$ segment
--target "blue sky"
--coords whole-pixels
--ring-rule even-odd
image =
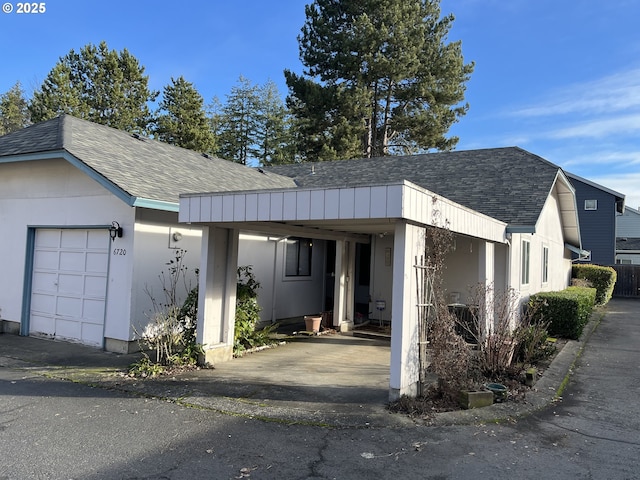
[[[460,137],[459,150],[518,145],[574,173],[626,195],[628,206],[640,207],[640,35],[637,31],[640,2],[631,0],[441,0],[442,13],[453,13],[456,19],[448,40],[461,40],[464,58],[477,64],[467,88],[468,113],[450,132]],[[105,40],[111,49],[128,49],[146,69],[152,88],[159,90],[180,74],[193,83],[209,104],[214,95],[223,99],[241,75],[258,85],[273,79],[285,96],[284,69],[302,72],[296,38],[304,22],[304,0],[246,0],[238,3],[218,0],[167,1],[81,0],[53,0],[44,2],[45,13],[17,14],[18,2],[11,0],[12,13],[0,13],[0,94],[20,81],[28,96],[39,86],[60,57],[83,46]],[[7,2],[0,0],[5,11]]]

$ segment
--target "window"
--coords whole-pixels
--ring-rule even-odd
[[[303,238],[295,238],[293,237],[286,240],[285,269],[285,276],[289,277],[296,276],[311,276],[312,243],[311,239]]]
[[[584,207],[585,210],[597,210],[597,200],[585,200]]]
[[[548,277],[549,255],[549,249],[546,245],[543,248],[542,263],[543,261],[542,268],[542,280],[543,284],[548,282]]]
[[[521,285],[529,285],[530,253],[530,242],[527,240],[522,240],[521,263]]]

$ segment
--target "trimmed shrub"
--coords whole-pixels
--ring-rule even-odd
[[[610,267],[586,264],[577,264],[572,266],[572,277],[587,280],[596,290],[596,294],[595,305],[605,305],[611,298],[617,278],[616,270]]]
[[[596,288],[571,286],[564,290],[555,292],[541,292],[530,297],[529,304],[534,310],[534,321],[547,322],[549,335],[572,339],[578,339],[588,321],[594,306],[596,295]]]

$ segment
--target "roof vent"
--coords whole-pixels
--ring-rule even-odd
[[[257,171],[261,173],[266,175],[265,171],[261,168],[257,168]]]
[[[136,139],[141,141],[145,141],[145,139],[138,134],[137,133],[133,133],[131,136]]]
[[[206,153],[203,153],[201,154],[204,158],[211,159],[211,156]]]

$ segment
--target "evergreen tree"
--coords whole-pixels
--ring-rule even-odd
[[[30,118],[27,106],[27,101],[24,96],[24,92],[19,81],[8,91],[0,96],[0,135],[4,135],[22,129],[30,124]]]
[[[460,103],[464,100],[465,84],[473,70],[473,64],[464,64],[460,42],[445,43],[454,18],[451,14],[440,18],[439,0],[316,0],[306,7],[306,21],[298,38],[301,58],[305,70],[303,76],[284,71],[289,91],[288,104],[296,117],[299,130],[316,134],[299,136],[303,155],[319,155],[317,159],[365,157],[430,150],[448,150],[454,147],[458,139],[445,137],[451,125],[467,112],[468,105]]]
[[[185,148],[204,153],[212,153],[215,148],[215,141],[204,109],[203,98],[194,87],[192,83],[186,81],[181,75],[178,79],[171,79],[171,84],[164,87],[162,100],[160,103],[154,133],[159,140]]]
[[[246,165],[250,163],[250,158],[257,158],[256,141],[258,126],[259,96],[257,87],[247,79],[241,76],[236,86],[232,87],[231,91],[227,96],[227,102],[222,107],[220,117],[220,134],[219,138],[220,144],[218,153],[222,158]]]
[[[292,148],[292,138],[290,138],[290,120],[288,112],[276,85],[273,81],[268,81],[264,86],[258,89],[258,104],[256,137],[257,149],[257,159],[261,165],[291,163],[295,162],[295,152]]]
[[[46,120],[65,113],[123,130],[141,133],[148,133],[152,118],[147,102],[155,100],[157,93],[148,90],[148,76],[144,76],[144,67],[140,66],[138,60],[125,49],[120,52],[109,50],[104,40],[97,47],[89,43],[78,52],[72,50],[55,65],[38,91],[35,92],[29,106],[31,117],[34,122]]]

